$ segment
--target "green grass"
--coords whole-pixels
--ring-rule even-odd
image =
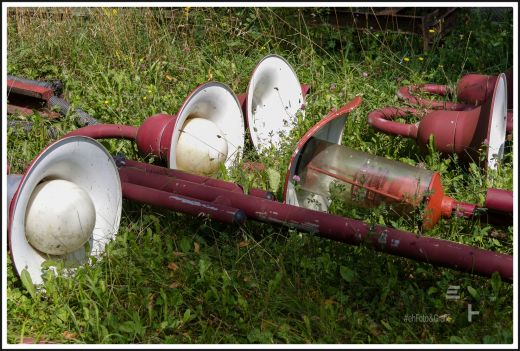
[[[43,287],[30,294],[8,261],[7,342],[18,343],[26,337],[60,343],[509,343],[513,342],[513,287],[495,277],[487,279],[335,242],[285,228],[251,221],[240,228],[124,201],[120,231],[101,260],[80,270],[72,279],[46,274]],[[442,172],[442,180],[448,194],[461,201],[483,203],[487,187],[513,189],[512,142],[500,170],[488,177],[474,165],[462,167],[454,156],[443,160],[434,151],[422,156],[413,141],[375,133],[366,122],[367,113],[382,106],[403,106],[394,93],[402,84],[429,82],[454,85],[463,72],[499,73],[512,66],[512,12],[493,18],[475,9],[462,9],[460,24],[442,40],[437,40],[429,52],[423,52],[419,39],[410,35],[333,28],[325,25],[311,27],[299,9],[242,8],[129,9],[89,9],[86,16],[76,16],[70,11],[61,18],[41,10],[10,9],[8,24],[8,73],[34,79],[60,79],[65,85],[66,99],[103,122],[140,125],[145,118],[159,112],[175,113],[188,93],[199,84],[212,79],[229,85],[237,94],[245,91],[254,66],[265,55],[273,52],[286,58],[294,67],[300,80],[311,85],[304,120],[278,150],[257,156],[249,144],[243,159],[264,162],[271,173],[243,174],[236,168],[228,178],[247,186],[272,188],[281,199],[281,185],[272,174],[283,176],[297,139],[332,108],[338,108],[359,94],[364,103],[349,116],[342,143],[358,150]],[[513,227],[492,227],[475,221],[454,218],[441,221],[428,235],[500,252],[512,254]],[[30,117],[36,127],[28,134],[9,129],[7,157],[13,173],[20,173],[51,140],[45,132],[52,125],[63,135],[76,127],[71,116],[52,123],[37,115]],[[417,232],[417,219],[388,217],[388,208],[369,210],[338,207],[334,211],[349,217]],[[129,158],[146,161],[129,141],[103,140],[110,153],[124,152]],[[438,323],[405,322],[406,315],[438,316]],[[445,300],[446,289],[451,285],[460,285],[460,300]],[[467,319],[468,303],[481,313],[470,324]],[[317,19],[328,9],[313,9]]]

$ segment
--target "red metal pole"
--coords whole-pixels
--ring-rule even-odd
[[[135,140],[139,129],[138,127],[132,126],[112,124],[97,124],[76,129],[65,135],[64,138],[70,136],[85,136],[90,137],[95,139],[112,138],[119,138],[124,139]]]
[[[73,131],[64,136],[64,138],[70,136],[87,136],[95,139],[112,138],[119,138],[132,140],[136,140],[139,129],[139,127],[111,124],[98,124],[80,128]],[[175,170],[141,163],[141,168],[148,169],[153,169],[157,172],[167,175],[177,177],[193,182],[215,187],[222,187],[229,190],[243,193],[243,190],[241,186],[234,183],[221,181],[217,179],[201,176],[183,172],[179,172]],[[248,190],[251,195],[262,198],[266,198],[272,200],[274,199],[274,193],[260,189],[253,188]],[[124,160],[130,165],[135,161]]]
[[[460,202],[455,200],[454,202],[453,200],[452,209],[454,213],[458,216],[467,218],[471,218],[475,215],[476,211],[479,206],[475,204],[463,202]]]
[[[271,200],[275,200],[275,196],[272,192],[261,189],[255,188],[250,188],[248,192],[248,195],[266,199]]]
[[[442,96],[446,96],[450,90],[446,85],[430,84],[406,86],[400,88],[397,93],[397,96],[404,100],[407,100],[409,103],[434,109],[453,110],[467,110],[475,107],[476,106],[465,103],[457,103],[453,102],[425,99],[412,95],[416,91],[420,91]]]
[[[403,137],[416,139],[418,134],[418,124],[408,124],[391,121],[391,119],[398,117],[404,117],[410,114],[416,116],[420,113],[416,109],[410,108],[401,108],[387,107],[372,111],[368,115],[368,123],[374,128],[387,134],[403,136]]]
[[[514,207],[513,200],[513,191],[490,188],[487,192],[485,200],[484,205],[487,210],[487,216],[485,217],[489,223],[500,225],[507,226],[513,225],[513,211]]]
[[[224,197],[231,206],[242,209],[249,218],[296,228],[330,239],[355,245],[366,244],[375,250],[384,252],[462,271],[489,277],[496,270],[505,281],[513,281],[513,260],[512,256],[485,250],[449,241],[419,235],[377,225],[373,226],[360,221],[294,206],[264,199],[255,198],[244,194],[192,183],[157,174],[146,173],[139,169],[126,166],[121,166],[119,170],[121,177],[129,182],[149,188],[153,188],[202,200],[209,201]]]
[[[189,173],[173,169],[158,166],[126,159],[120,160],[116,158],[116,163],[125,165],[129,167],[133,167],[138,168],[146,172],[163,175],[190,182],[209,186],[219,188],[233,192],[244,193],[243,188],[237,184],[217,179]],[[265,198],[270,200],[274,200],[274,194],[271,192],[255,188],[249,189],[249,194],[256,197]]]
[[[130,183],[124,181],[124,176],[122,176],[122,192],[124,197],[130,200],[151,205],[170,209],[176,211],[185,213],[196,216],[203,214],[215,220],[227,223],[234,223],[241,224],[247,219],[244,211],[226,205],[221,203],[213,202],[209,202],[163,191]]]
[[[485,203],[485,207],[492,210],[499,212],[508,213],[513,214],[513,193],[512,191],[490,188],[486,194]]]

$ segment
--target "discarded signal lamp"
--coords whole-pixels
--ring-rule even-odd
[[[166,161],[169,168],[206,175],[215,173],[223,161],[228,168],[241,158],[245,140],[245,130],[243,110],[247,110],[247,117],[254,145],[263,145],[260,135],[268,133],[279,136],[288,130],[296,117],[296,111],[302,108],[304,97],[310,88],[306,85],[301,85],[292,68],[283,58],[275,55],[269,55],[259,62],[253,73],[247,92],[236,96],[226,85],[216,82],[211,82],[201,85],[191,92],[176,115],[160,114],[147,118],[140,127],[108,124],[101,124],[89,126],[72,131],[66,136],[83,135],[97,139],[104,138],[124,138],[136,141],[139,151],[144,154],[152,154]]]
[[[273,145],[278,146],[280,142],[291,130],[297,122],[297,114],[304,116],[304,98],[310,88],[306,85],[301,85],[293,68],[284,58],[276,55],[268,55],[261,60],[254,69],[248,85],[247,93],[239,96],[245,115],[252,142],[256,150],[260,152]]]
[[[125,159],[119,156],[115,157],[119,171],[120,181],[114,176],[112,161],[103,146],[92,139],[79,137],[69,137],[58,141],[44,150],[23,177],[10,205],[9,237],[11,250],[18,273],[27,267],[34,282],[41,283],[42,264],[48,256],[38,252],[27,243],[26,222],[27,204],[37,185],[49,179],[65,179],[84,189],[92,200],[96,213],[96,222],[93,233],[99,233],[98,219],[109,224],[100,226],[108,231],[107,236],[101,235],[100,240],[113,236],[117,230],[120,214],[119,184],[122,186],[122,195],[128,199],[195,215],[206,215],[214,219],[229,223],[242,223],[247,218],[288,226],[319,235],[326,238],[354,245],[363,244],[376,250],[429,263],[489,277],[496,270],[505,281],[513,281],[513,265],[512,256],[489,251],[440,239],[432,238],[381,226],[372,226],[359,221],[244,194],[237,184]],[[336,112],[344,116],[361,102],[359,98]],[[108,165],[104,171],[100,170],[97,162]],[[68,255],[79,255],[83,252],[79,249]],[[105,208],[97,208],[105,202]],[[114,214],[111,221],[108,214]],[[50,209],[49,214],[56,212]],[[104,178],[115,179],[110,181]]]
[[[115,160],[100,143],[90,138],[81,136],[71,136],[59,140],[48,146],[36,157],[23,175],[8,174],[7,181],[9,217],[8,222],[8,241],[14,265],[19,275],[26,269],[34,284],[42,284],[42,272],[47,261],[62,261],[70,274],[74,273],[74,268],[89,263],[89,256],[100,257],[107,243],[114,238],[119,228],[122,206],[122,197],[196,216],[204,214],[213,219],[227,223],[243,223],[246,217],[243,211],[226,205],[221,199],[210,202],[149,188],[144,189],[140,186],[120,180]],[[242,188],[236,184],[142,163],[142,169],[160,169],[159,173],[164,173],[191,184],[198,184],[214,188],[220,188],[232,192],[243,192]],[[267,192],[253,189],[252,196],[267,198]]]
[[[123,196],[136,201],[148,203],[156,198],[151,192],[172,196],[185,196],[198,201],[206,201],[213,204],[218,203],[243,211],[247,218],[290,227],[322,236],[329,239],[355,245],[363,244],[375,250],[451,268],[489,277],[496,270],[504,280],[512,280],[512,256],[492,252],[453,242],[415,234],[381,226],[372,226],[363,222],[302,207],[247,195],[240,191],[233,191],[234,183],[220,181],[220,185],[212,186],[203,182],[191,182],[183,178],[188,173],[120,158],[117,162],[123,186]],[[362,101],[358,98],[326,117],[330,121],[343,118]],[[130,185],[136,189],[130,195],[125,184]],[[203,207],[200,213],[206,213],[208,209]],[[158,200],[153,205],[163,206]],[[330,133],[338,133],[331,128]]]
[[[487,99],[483,104],[470,110],[458,111],[436,110],[427,112],[417,124],[404,124],[390,120],[397,117],[403,117],[411,114],[420,117],[420,112],[412,108],[397,108],[389,107],[372,111],[368,116],[368,123],[377,130],[389,134],[415,139],[421,149],[426,152],[430,136],[433,135],[435,148],[445,155],[455,153],[465,160],[478,162],[481,148],[485,147],[487,154],[483,166],[492,169],[497,169],[497,162],[503,158],[506,133],[507,96],[505,75],[501,73],[495,83],[491,99]]]
[[[88,136],[96,139],[103,138],[123,138],[136,141],[138,149],[142,154],[155,156],[166,161],[169,168],[183,170],[199,174],[212,174],[218,170],[220,163],[224,163],[228,168],[241,158],[243,152],[245,132],[243,115],[236,96],[226,85],[216,82],[208,82],[194,89],[187,97],[176,115],[160,114],[147,118],[140,127],[109,124],[100,124],[77,129],[67,134],[67,136],[80,135]]]
[[[445,85],[429,84],[416,85],[401,87],[397,93],[398,97],[411,103],[433,109],[456,110],[467,110],[482,104],[493,96],[495,88],[496,82],[499,76],[476,74],[466,74],[457,82],[456,93],[455,91],[458,102],[441,101],[422,98],[414,95],[415,91],[425,92],[436,95],[445,96],[452,93],[449,87]],[[505,72],[507,88],[507,110],[508,108],[506,129],[509,134],[513,131],[513,67]]]
[[[15,268],[20,275],[26,269],[35,285],[42,282],[41,273],[45,262],[49,260],[63,260],[66,267],[70,268],[87,263],[90,256],[99,256],[104,250],[105,246],[118,232],[122,208],[121,185],[116,166],[110,154],[93,139],[82,137],[74,137],[59,140],[47,147],[36,157],[23,175],[8,175],[8,241]]]
[[[450,217],[454,213],[460,216],[471,217],[475,215],[478,205],[460,202],[444,194],[439,173],[430,171],[359,151],[340,145],[343,128],[346,120],[344,115],[332,112],[320,121],[301,138],[291,158],[284,186],[284,201],[289,204],[322,211],[326,211],[335,195],[347,205],[372,208],[384,203],[390,204],[397,213],[403,215],[415,212],[420,206],[424,206],[422,217],[423,228],[428,229],[434,226],[441,217]],[[509,202],[512,208],[512,200],[502,193],[492,193],[488,202],[498,212],[508,212]]]

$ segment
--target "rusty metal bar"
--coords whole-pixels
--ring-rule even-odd
[[[440,239],[417,235],[412,233],[377,225],[370,225],[360,221],[259,198],[253,197],[240,193],[193,183],[158,174],[153,174],[139,169],[138,164],[134,164],[134,168],[119,164],[119,171],[122,178],[127,182],[140,185],[148,189],[159,189],[164,192],[186,196],[210,202],[220,198],[225,198],[232,207],[242,209],[249,218],[265,222],[283,225],[316,234],[329,239],[355,245],[366,245],[377,251],[382,251],[387,253],[458,270],[489,277],[496,270],[505,281],[513,281],[513,260],[512,256]]]
[[[15,114],[25,116],[29,116],[33,114],[34,113],[33,110],[22,106],[18,106],[13,104],[7,104],[7,113],[10,114]]]
[[[164,175],[174,179],[178,179],[187,181],[198,184],[219,188],[233,192],[243,193],[243,189],[237,184],[216,179],[202,176],[164,167],[157,166],[152,164],[144,163],[126,159],[117,156],[115,159],[117,165],[123,165],[129,168],[136,168],[146,173]]]
[[[62,83],[58,81],[50,82],[44,82],[13,76],[8,76],[7,84],[8,92],[8,96],[10,100],[22,100],[27,107],[41,108],[45,107],[49,109],[58,109],[59,113],[64,116],[71,112],[75,114],[75,121],[77,125],[81,126],[98,124],[97,120],[85,112],[78,108],[72,109],[69,103],[56,95],[63,89]],[[52,111],[47,112],[50,117],[55,118],[58,114]],[[32,99],[37,101],[27,101]]]
[[[124,125],[114,124],[94,124],[77,129],[70,132],[63,137],[76,136],[87,136],[95,139],[114,138],[118,138],[131,140],[135,140],[138,132],[138,127]]]
[[[8,80],[8,93],[14,93],[26,96],[32,97],[46,101],[48,101],[50,97],[54,95],[54,91],[52,88],[39,85],[31,84],[21,81],[13,79]]]
[[[164,208],[196,216],[204,215],[208,216],[212,219],[226,223],[233,224],[241,224],[247,219],[244,211],[216,202],[209,202],[202,200],[158,190],[148,187],[146,187],[124,181],[124,176],[122,176],[122,192],[124,197],[134,201]]]
[[[123,162],[126,166],[138,168],[146,172],[163,175],[195,183],[218,188],[239,193],[244,193],[243,188],[238,184],[217,179],[176,170],[145,163],[120,158],[116,156],[116,163],[119,164]],[[250,188],[248,193],[252,196],[273,200],[276,198],[272,192],[256,188]]]
[[[485,203],[485,207],[498,212],[507,213],[513,214],[513,192],[511,191],[499,189],[489,188],[486,194]]]

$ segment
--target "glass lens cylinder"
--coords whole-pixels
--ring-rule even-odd
[[[299,173],[301,178],[301,190],[330,198],[338,197],[348,206],[358,206],[368,208],[376,207],[383,203],[392,204],[392,208],[401,213],[410,213],[421,203],[427,193],[434,173],[430,171],[356,150],[317,139],[313,139],[313,144],[309,149],[312,155],[308,154],[304,158],[311,161],[305,163]]]

